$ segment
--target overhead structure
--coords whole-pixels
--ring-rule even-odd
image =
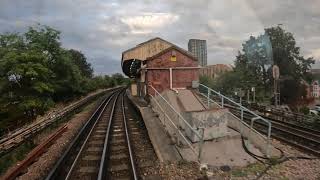
[[[122,54],[122,58],[121,63],[123,72],[129,77],[131,78],[135,78],[139,77],[139,71],[141,66],[146,59],[153,56],[157,54],[163,50],[168,48],[172,46],[174,46],[175,45],[171,43],[158,37],[151,39],[123,52]]]
[[[130,78],[135,78],[140,77],[139,72],[141,67],[141,63],[142,61],[138,59],[129,59],[131,60],[127,60],[122,63],[122,69],[125,75],[126,75]]]
[[[123,52],[121,62],[122,70],[126,75],[134,80],[131,84],[131,89],[134,93],[131,95],[145,97],[147,94],[148,84],[152,84],[160,89],[165,88],[169,88],[171,89],[191,86],[191,81],[198,81],[198,59],[191,53],[169,42],[158,37],[151,39]],[[156,83],[162,83],[158,87]]]

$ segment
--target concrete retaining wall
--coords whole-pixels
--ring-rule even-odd
[[[267,142],[267,138],[256,131],[251,129],[247,124],[243,124],[240,120],[230,113],[228,109],[218,108],[214,108],[209,110],[195,111],[186,112],[182,110],[181,105],[179,106],[180,101],[177,99],[181,97],[179,97],[173,92],[169,90],[161,94],[183,117],[190,125],[201,137],[203,131],[199,128],[204,127],[204,140],[210,140],[226,136],[228,135],[228,127],[237,130],[238,132],[242,132],[243,136],[249,139],[249,141],[263,153],[267,154],[268,143]],[[171,137],[175,140],[177,144],[181,144],[185,145],[186,143],[178,132],[173,126],[170,120],[181,130],[183,134],[190,142],[195,143],[199,141],[199,137],[195,133],[172,109],[162,98],[156,97],[158,103],[160,104],[161,108],[158,105],[152,98],[151,102],[152,108],[159,116],[160,121],[164,125],[166,130]],[[280,151],[275,148],[270,144],[269,147],[269,152],[271,156],[280,156]],[[165,112],[167,115],[166,117]]]
[[[247,124],[243,124],[240,120],[235,117],[230,113],[227,113],[228,121],[228,126],[232,128],[238,130],[236,131],[242,132],[242,135],[247,138],[248,138],[248,140],[258,148],[262,153],[267,154],[268,143],[267,142],[267,138],[255,130],[253,129],[252,131],[250,128]],[[270,156],[274,156],[279,157],[281,154],[281,152],[277,149],[272,146],[270,141],[269,149],[270,155]]]
[[[216,138],[223,137],[227,135],[227,119],[224,114],[225,114],[222,109],[218,110],[203,111],[197,112],[184,112],[182,113],[186,121],[195,129],[197,129],[198,134],[202,135],[201,134],[201,130],[198,128],[204,128],[204,140],[211,140]],[[184,122],[181,121],[180,123],[185,131],[188,137],[193,142],[197,142],[200,140],[198,136],[189,128],[187,126]]]
[[[156,97],[158,103],[160,104],[161,108],[158,105],[152,98],[151,104],[154,111],[158,113],[159,118],[166,128],[169,134],[175,138],[179,143],[185,144],[184,140],[182,140],[180,136],[170,121],[171,120],[183,133],[192,143],[197,142],[201,139],[196,135],[194,131],[196,131],[198,135],[202,136],[202,129],[199,128],[204,127],[204,140],[210,140],[227,135],[227,118],[223,117],[225,113],[223,109],[208,110],[202,111],[191,111],[185,112],[180,109],[184,109],[179,105],[178,98],[181,98],[172,91],[167,91],[161,95],[173,106],[175,110],[181,114],[184,120],[165,102],[162,98]],[[184,121],[185,119],[193,129],[193,131]],[[166,112],[167,116],[163,113]],[[182,98],[187,98],[186,96]]]

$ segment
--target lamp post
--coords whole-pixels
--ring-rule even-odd
[[[253,93],[253,103],[255,103],[255,87],[252,87],[251,90]]]
[[[245,90],[244,92],[241,88],[237,88],[239,89],[236,89],[235,94],[237,96],[240,98],[240,104],[242,104],[242,99],[245,95]]]
[[[279,104],[280,106],[280,94],[278,88],[279,90],[278,82],[280,74],[279,69],[279,67],[278,66],[274,64],[272,68],[273,73],[274,85],[274,101],[276,108]]]

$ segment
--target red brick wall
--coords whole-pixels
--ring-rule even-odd
[[[156,58],[157,59],[152,59],[147,61],[147,68],[165,68],[186,67],[198,67],[198,62],[183,54],[178,51],[174,50],[176,54],[176,61],[171,61],[172,50],[171,50]],[[194,80],[199,80],[199,69],[173,69],[172,74],[173,88],[184,88],[191,87]],[[165,90],[170,88],[170,76],[169,69],[161,70],[149,70],[147,72],[146,81],[157,89],[157,91],[161,92]],[[148,87],[148,93],[154,94],[154,92]]]

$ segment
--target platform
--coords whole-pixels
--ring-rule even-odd
[[[210,141],[205,141],[202,148],[203,149],[201,157],[201,162],[207,164],[212,167],[218,167],[226,165],[232,167],[237,167],[246,166],[257,161],[256,159],[255,159],[247,153],[242,145],[242,141],[240,133],[228,128],[228,134],[227,136]],[[193,154],[189,148],[179,148],[178,150],[185,159],[189,161],[196,161]],[[255,147],[249,142],[245,141],[247,146],[252,153],[262,156],[263,154]],[[194,148],[198,149],[198,143],[193,143]]]
[[[156,113],[154,113],[152,109],[148,105],[148,103],[141,99],[137,97],[133,97],[127,92],[129,98],[140,112],[143,119],[148,132],[149,137],[156,153],[160,161],[165,163],[168,162],[180,161],[182,159],[175,145],[172,141],[170,137],[165,130],[158,117]]]

